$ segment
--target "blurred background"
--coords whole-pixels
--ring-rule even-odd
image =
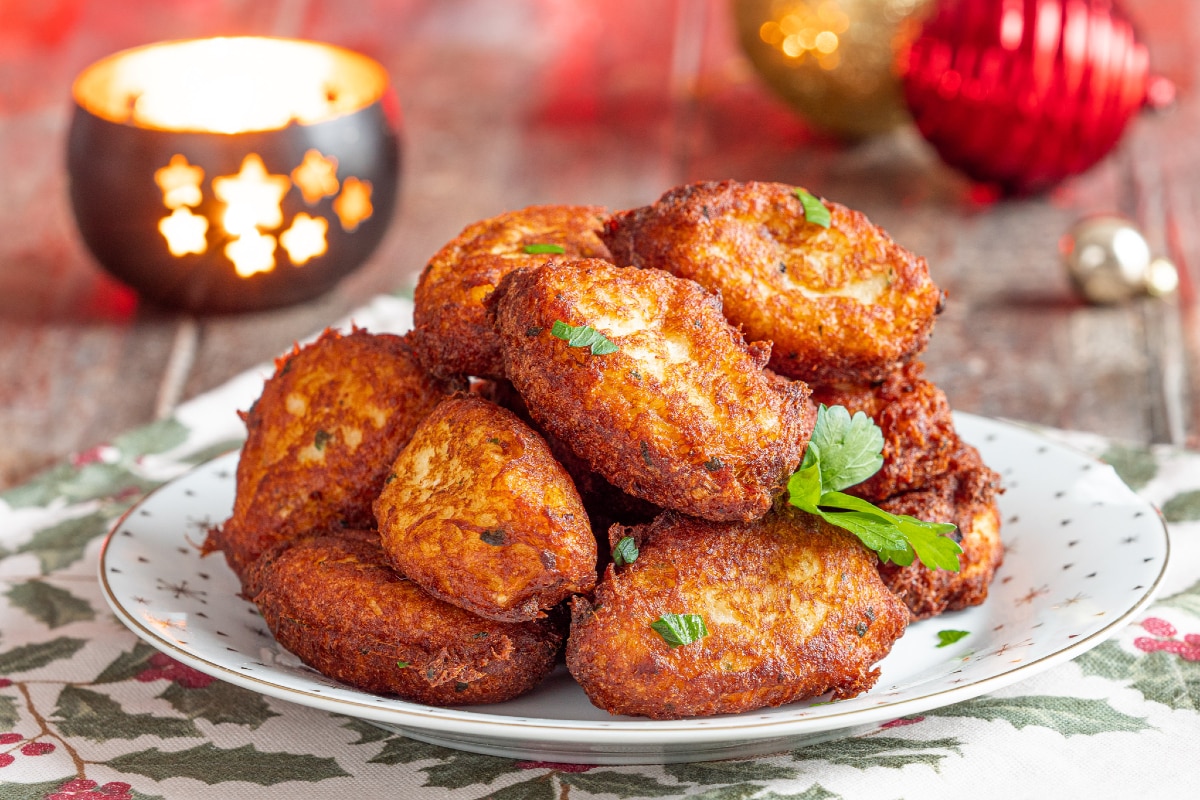
[[[1099,164],[1032,193],[1015,196],[949,166],[944,153],[922,135],[894,96],[899,114],[868,136],[778,93],[770,81],[787,81],[790,63],[751,60],[739,30],[782,52],[803,31],[763,26],[782,19],[781,4],[709,0],[2,0],[0,21],[0,489],[45,467],[170,411],[175,404],[268,359],[378,294],[409,290],[430,255],[471,221],[534,203],[599,204],[617,210],[650,203],[673,185],[706,179],[781,180],[861,211],[925,258],[950,299],[925,358],[930,373],[958,409],[1149,442],[1199,445],[1195,378],[1200,348],[1192,288],[1200,277],[1200,152],[1196,87],[1200,8],[1193,0],[1140,0],[1125,7],[1147,52],[1163,109],[1136,113]],[[65,161],[73,79],[89,63],[124,48],[163,40],[235,34],[299,37],[341,45],[377,59],[389,73],[402,113],[403,166],[397,208],[383,242],[363,267],[316,300],[269,311],[202,317],[151,305],[104,272],[83,245],[72,218]],[[1060,241],[1085,215],[1118,212],[1136,223],[1153,253],[1168,257],[1178,268],[1179,288],[1166,299],[1141,296],[1099,306],[1073,285],[1060,256]],[[845,2],[823,21],[848,45],[855,25],[884,24],[873,45],[890,65],[906,16],[921,3]],[[808,46],[808,66],[837,50],[814,38]],[[869,63],[870,50],[839,55],[843,63]]]

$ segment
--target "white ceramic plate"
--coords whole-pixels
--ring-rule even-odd
[[[987,463],[1004,476],[1006,491],[1000,498],[1007,557],[983,606],[913,624],[882,664],[882,676],[872,691],[845,701],[801,703],[735,715],[665,722],[616,717],[594,708],[562,667],[532,694],[504,704],[457,708],[436,708],[361,692],[319,675],[275,643],[253,605],[237,597],[237,580],[218,555],[202,559],[197,549],[208,526],[226,519],[232,507],[236,452],[209,462],[149,495],[113,528],[100,557],[100,578],[108,601],[117,616],[141,638],[180,661],[213,676],[277,698],[368,720],[413,738],[458,749],[524,759],[602,764],[658,763],[717,759],[776,752],[855,732],[858,728],[966,699],[1003,687],[1087,651],[1126,623],[1148,604],[1167,566],[1168,542],[1164,523],[1155,509],[1125,486],[1110,467],[1019,426],[959,413],[955,422],[962,437],[980,448]],[[967,630],[967,636],[951,646],[937,647],[939,630]]]

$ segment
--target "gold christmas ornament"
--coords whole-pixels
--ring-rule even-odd
[[[844,138],[856,139],[887,131],[910,120],[894,65],[896,54],[917,36],[923,10],[932,5],[932,0],[732,0],[741,46],[767,85],[815,127]]]
[[[1099,215],[1082,219],[1059,241],[1062,258],[1074,287],[1089,302],[1096,304],[1115,304],[1146,294],[1161,297],[1172,293],[1178,285],[1178,271],[1168,259],[1153,257],[1148,243],[1139,229],[1129,220],[1115,215]]]

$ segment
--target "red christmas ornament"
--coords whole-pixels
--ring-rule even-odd
[[[940,0],[900,64],[906,101],[919,130],[945,161],[979,182],[993,183],[1012,194],[1034,193],[1091,167],[1115,146],[1129,120],[1146,103],[1151,84],[1148,55],[1125,14],[1113,0]]]

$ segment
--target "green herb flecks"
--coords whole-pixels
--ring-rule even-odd
[[[696,614],[679,614],[667,613],[651,624],[651,628],[655,630],[671,648],[689,644],[699,640],[709,633],[702,617]]]
[[[501,546],[507,543],[506,532],[502,529],[484,530],[480,535],[480,539],[485,543],[494,546]]]
[[[831,224],[831,215],[827,207],[816,197],[804,189],[798,187],[795,192],[803,207],[806,221],[828,229]]]
[[[942,630],[937,633],[939,642],[936,646],[939,648],[948,646],[957,642],[969,635],[969,631],[957,630]]]
[[[565,249],[561,246],[548,243],[532,243],[524,246],[523,249],[525,254],[565,254]]]
[[[820,405],[812,437],[800,467],[788,481],[789,502],[796,507],[852,532],[885,563],[890,561],[902,566],[911,564],[915,555],[927,568],[959,571],[961,547],[945,535],[957,527],[951,523],[926,522],[911,516],[891,514],[860,498],[845,494],[841,490],[866,480],[882,466],[883,436],[874,422],[861,411],[852,416],[845,407]]]
[[[332,434],[324,430],[317,430],[315,434],[313,444],[316,450],[323,451],[326,445],[332,438]]]
[[[408,668],[410,665],[408,661],[398,660],[396,663],[397,668],[402,669]]]
[[[573,326],[561,321],[555,321],[550,332],[554,337],[566,341],[569,347],[589,347],[592,355],[606,355],[617,351],[618,347],[613,342],[590,326]]]
[[[621,566],[635,562],[639,555],[639,551],[632,536],[625,536],[620,539],[612,551],[613,562],[617,566]]]

